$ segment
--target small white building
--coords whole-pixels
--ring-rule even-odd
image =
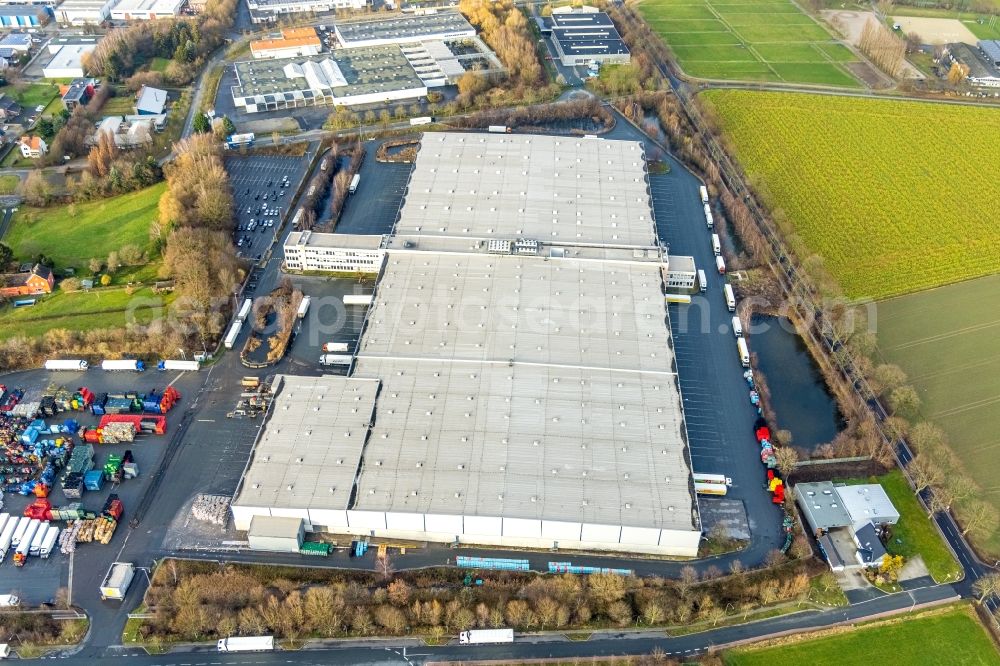
[[[64,25],[75,25],[98,24],[108,19],[112,8],[118,0],[63,0],[65,1],[55,9],[55,16],[58,23]]]
[[[100,123],[90,142],[96,143],[101,133],[106,133],[112,136],[117,146],[122,149],[130,149],[140,147],[151,143],[155,132],[162,130],[166,120],[166,114],[161,115],[141,115],[113,116],[105,117]]]
[[[255,515],[251,520],[248,532],[248,540],[251,550],[258,551],[299,553],[304,537],[304,523],[303,518]]]
[[[317,271],[378,273],[384,261],[385,251],[382,247],[383,236],[377,235],[364,235],[329,233],[316,233],[311,231],[291,232],[284,245],[285,266],[290,271]]]
[[[667,258],[667,265],[664,271],[664,279],[668,288],[685,289],[694,289],[697,276],[697,271],[694,258],[690,256],[669,255]]]
[[[135,108],[136,114],[141,115],[150,115],[155,116],[163,114],[165,109],[168,97],[167,91],[149,86],[144,85],[138,93]]]
[[[50,62],[43,67],[43,77],[52,79],[63,78],[81,78],[85,76],[82,60],[84,55],[94,50],[95,46],[87,45],[68,45],[61,47]]]
[[[111,18],[118,21],[141,20],[151,20],[163,18],[170,18],[178,15],[184,0],[121,0],[111,9]]]

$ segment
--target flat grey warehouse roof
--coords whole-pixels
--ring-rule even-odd
[[[347,47],[355,43],[362,44],[374,40],[398,42],[417,41],[438,39],[445,36],[464,34],[471,36],[476,35],[475,30],[460,12],[446,11],[431,14],[409,15],[405,17],[344,23],[335,23],[335,29],[339,40]]]
[[[403,235],[448,236],[480,238],[526,236],[540,241],[628,246],[654,246],[656,235],[645,170],[645,159],[641,143],[590,138],[508,134],[430,133],[424,135],[395,233]]]

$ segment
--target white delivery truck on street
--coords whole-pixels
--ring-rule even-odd
[[[700,188],[700,192],[701,202],[704,204],[708,204],[709,200],[708,189],[703,184]]]
[[[732,326],[734,334],[738,338],[742,337],[743,333],[742,326],[739,316],[732,316]]]
[[[702,293],[707,292],[707,278],[705,273],[703,269],[699,269],[697,272],[699,288]]]
[[[299,319],[303,319],[306,315],[309,309],[311,302],[311,297],[307,295],[302,297],[302,299],[298,308],[296,317]]]
[[[73,359],[74,360],[67,359],[63,360],[55,359],[51,359],[46,361],[44,366],[46,370],[55,371],[65,370],[68,371],[84,371],[88,369],[88,362],[83,360]]]
[[[727,308],[730,312],[734,312],[736,308],[736,301],[735,297],[734,292],[730,284],[726,283],[723,288],[726,302]]]
[[[706,203],[704,206],[704,213],[706,220],[707,227],[710,229],[714,228],[714,219],[711,210],[710,205]]]
[[[360,174],[355,174],[352,178],[349,187],[349,193],[352,194],[356,193],[358,187],[360,182]]]
[[[322,354],[319,360],[320,364],[325,366],[336,365],[345,365],[349,366],[353,361],[353,355],[349,354]]]
[[[722,256],[717,256],[716,259],[717,270],[720,275],[724,275],[726,272],[726,267],[725,262]]]
[[[218,640],[218,652],[249,652],[274,651],[274,643],[273,636],[256,636],[254,637],[231,637]]]
[[[117,600],[123,600],[134,577],[135,568],[132,563],[124,562],[114,562],[111,566],[100,588],[101,597],[104,601],[110,599]]]
[[[459,638],[461,644],[485,644],[508,643],[513,643],[514,639],[513,629],[505,629],[472,630],[460,632]]]
[[[718,234],[714,233],[711,236],[712,245],[714,254],[717,256],[721,255],[721,244],[720,239]]]

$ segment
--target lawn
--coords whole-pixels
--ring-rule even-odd
[[[843,482],[849,485],[880,482],[900,516],[900,520],[892,529],[892,538],[886,547],[890,554],[910,558],[916,555],[920,555],[933,578],[940,583],[956,580],[960,576],[961,568],[941,538],[901,471],[895,470],[879,477],[849,479]]]
[[[728,666],[773,666],[777,664],[797,664],[851,666],[869,666],[873,664],[905,664],[909,666],[937,666],[941,664],[960,664],[964,666],[985,666],[999,663],[1000,655],[985,630],[968,606],[958,605],[946,609],[929,611],[911,616],[892,619],[859,626],[816,633],[764,648],[743,648],[724,652],[723,662]]]
[[[166,186],[161,183],[149,188],[105,200],[87,203],[55,206],[40,209],[23,206],[15,216],[10,230],[3,241],[13,249],[16,258],[28,260],[42,252],[53,260],[58,270],[69,266],[84,270],[92,257],[105,258],[109,252],[127,244],[135,244],[142,248],[149,248],[148,230],[151,222],[156,219],[158,201]]]
[[[1000,110],[891,100],[881,100],[788,93],[713,90],[702,95],[714,107],[747,174],[763,183],[759,190],[772,210],[781,209],[809,252],[817,254],[849,298],[883,299],[1000,271],[1000,249],[995,240],[996,201],[1000,200],[1000,179],[982,164],[1000,164],[1000,142],[983,140],[1000,126]]]
[[[885,301],[879,304],[877,313],[879,352],[884,359],[904,368],[923,401],[923,416],[944,429],[965,470],[984,490],[982,498],[1000,508],[1000,459],[994,454],[1000,443],[1000,343],[1000,311],[987,305],[996,302],[996,295],[1000,290],[1000,274]],[[981,545],[992,553],[1000,554],[1000,534],[995,534]]]
[[[0,176],[0,195],[6,195],[13,194],[20,182],[19,176],[9,174]]]
[[[89,292],[64,293],[58,290],[51,295],[41,298],[36,306],[15,309],[11,306],[0,309],[0,340],[18,335],[31,338],[40,337],[50,330],[61,329],[84,331],[102,328],[121,328],[132,323],[145,324],[164,315],[166,306],[175,298],[172,294],[156,295],[148,288],[140,289],[131,294],[124,288],[97,288]]]
[[[715,79],[796,82],[857,88],[857,81],[842,64],[855,61],[853,54],[821,26],[789,0],[752,0],[740,3],[710,0],[642,0],[639,8],[646,21],[669,45],[685,71],[692,76]]]
[[[8,95],[16,100],[26,110],[32,110],[39,105],[48,106],[51,101],[59,93],[59,86],[48,83],[33,83],[29,84],[19,84],[0,87],[0,93]]]
[[[167,68],[171,61],[168,59],[159,57],[155,57],[149,61],[149,70],[152,71],[161,73],[165,72]]]
[[[126,88],[116,88],[116,96],[109,98],[101,108],[100,113],[104,116],[111,116],[130,115],[134,113],[135,98]]]

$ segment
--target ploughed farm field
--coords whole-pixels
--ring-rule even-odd
[[[639,9],[643,17],[671,48],[685,72],[692,76],[712,79],[790,82],[855,87],[860,84],[843,65],[858,61],[854,54],[821,25],[788,0],[642,0]]]
[[[763,184],[758,189],[772,211],[782,211],[791,229],[805,244],[805,252],[818,255],[848,297],[878,300],[1000,272],[1000,245],[996,241],[996,202],[1000,200],[1000,180],[988,165],[1000,164],[1000,142],[987,140],[1000,124],[1000,109],[790,93],[726,90],[701,93],[717,113],[747,175]]]

